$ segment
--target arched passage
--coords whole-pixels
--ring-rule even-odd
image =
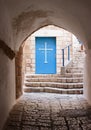
[[[90,79],[91,75],[90,68],[91,62],[91,31],[90,27],[91,21],[91,1],[89,0],[84,1],[80,0],[79,1],[73,0],[66,1],[62,0],[51,1],[47,0],[45,1],[41,0],[37,1],[30,0],[24,1],[26,0],[6,0],[5,2],[2,0],[0,2],[0,16],[1,20],[0,29],[0,39],[2,39],[14,52],[18,51],[21,44],[26,38],[36,30],[41,27],[46,25],[51,24],[57,25],[66,29],[74,34],[84,43],[87,50],[86,63],[86,70],[85,77],[86,81],[85,82],[87,99],[89,100],[89,103],[91,103],[91,88],[90,90],[91,83]],[[0,69],[1,75],[1,85],[2,91],[0,91],[0,99],[7,97],[6,98],[4,102],[5,104],[3,105],[5,109],[7,107],[6,113],[8,113],[14,102],[15,98],[14,94],[15,90],[15,76],[14,78],[15,73],[13,72],[14,68],[14,61],[9,60],[7,56],[4,56],[7,54],[1,51],[0,55],[1,59],[1,71]],[[4,81],[5,79],[4,80],[5,76],[8,80],[6,72],[2,70],[7,70],[5,71],[11,75],[9,76],[13,79],[8,81],[9,80]],[[12,93],[9,93],[11,89]],[[3,49],[0,46],[1,50]],[[6,63],[7,61],[7,65],[6,67]],[[8,71],[11,70],[12,67],[12,71]],[[3,76],[4,78],[2,78],[2,74]],[[12,86],[11,88],[8,86]],[[7,88],[9,87],[10,89]],[[9,100],[12,99],[14,100]]]

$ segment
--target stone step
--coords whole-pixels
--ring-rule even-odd
[[[83,64],[84,65],[83,63],[82,65],[76,64],[77,65],[74,64],[69,66],[74,67],[79,67],[77,68],[81,67],[84,68]],[[82,70],[83,70],[83,69],[82,68]]]
[[[79,61],[83,62],[84,58],[83,57],[79,58],[80,57],[76,57],[72,59],[72,62],[77,62],[81,63]]]
[[[68,77],[66,78],[70,77],[69,78],[75,77],[79,77],[79,78],[83,77],[83,73],[65,73],[65,75],[60,76],[63,77]]]
[[[34,75],[28,74],[24,76],[27,78],[46,78],[44,77],[48,78],[53,77],[57,78],[66,77],[83,77],[83,73],[65,73],[65,75],[57,74],[32,74]]]
[[[83,69],[81,70],[84,70],[84,64],[81,65],[77,64],[75,65],[69,65],[72,67],[79,67],[77,68],[82,67]]]
[[[46,87],[35,87],[37,88],[31,87],[24,87],[24,92],[30,93],[31,92],[43,92],[52,93],[65,94],[83,94],[83,89],[63,89],[59,88],[61,89],[56,88]]]
[[[82,62],[84,62],[84,58],[80,59],[81,58],[75,58],[75,60],[74,58],[72,62],[74,63],[78,62],[80,63],[79,64]],[[80,61],[81,62],[79,62],[79,61]]]
[[[77,58],[73,59],[71,63],[78,63],[79,61],[79,65],[80,64],[84,62],[84,59],[80,59],[78,58],[76,59]]]
[[[69,67],[66,69],[77,70],[83,70],[83,67],[79,68],[81,67]]]
[[[74,59],[75,57],[84,58],[85,57],[85,53],[81,53],[83,52],[79,53],[78,52],[74,53],[74,57],[73,55]]]
[[[75,69],[69,69],[69,68],[65,71],[68,73],[83,73],[83,70],[75,70],[77,69],[73,70]]]
[[[71,67],[70,67],[66,69],[66,72],[69,73],[83,73],[83,68]]]
[[[81,59],[81,60],[85,58],[85,56],[81,55],[76,55],[76,53],[74,57],[73,55],[73,60],[79,58],[77,59]]]
[[[79,62],[81,63],[77,62],[73,62],[72,64],[76,66],[78,65],[82,65],[83,67],[84,63],[85,62]]]
[[[81,64],[84,64],[84,61],[80,61],[80,62],[79,64],[79,61],[75,61],[75,62],[72,63],[76,65],[77,64],[83,65]]]
[[[28,78],[42,78],[49,77],[47,78],[54,77],[61,77],[61,75],[59,74],[26,74],[25,77]]]
[[[75,87],[75,89],[79,88],[83,88],[83,83],[63,83],[49,82],[25,82],[25,86],[28,87],[45,87],[58,88],[70,89],[74,89]]]
[[[75,70],[75,71],[72,70],[67,70],[66,73],[79,73],[83,74],[84,71],[83,70],[81,71],[76,70],[78,71]]]
[[[78,82],[82,83],[83,82],[83,78],[53,78],[55,77],[49,78],[46,77],[42,78],[26,78],[25,81],[30,82],[52,82],[65,83],[78,83]]]
[[[82,54],[82,56],[79,52],[79,54],[76,55],[76,53],[73,57],[73,59],[77,58],[81,59],[85,58],[85,55]]]

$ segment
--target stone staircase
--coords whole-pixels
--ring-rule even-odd
[[[25,79],[24,92],[47,92],[51,93],[68,94],[82,94],[83,92],[83,72],[84,52],[77,52],[77,53],[73,59],[73,60],[69,67],[66,69],[66,73],[64,75],[58,74],[51,74],[45,75],[47,74],[38,75],[26,74]]]

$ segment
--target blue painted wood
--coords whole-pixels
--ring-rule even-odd
[[[56,37],[36,37],[36,56],[35,54],[36,58],[36,74],[55,74],[56,72]]]

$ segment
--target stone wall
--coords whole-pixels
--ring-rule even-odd
[[[2,130],[3,125],[5,122],[9,113],[9,112],[14,104],[15,102],[15,65],[14,54],[15,56],[13,49],[14,51],[13,36],[12,29],[11,29],[12,27],[10,18],[8,13],[9,13],[7,8],[6,7],[6,2],[5,0],[5,4],[3,0],[0,0],[0,130]]]
[[[86,54],[84,68],[84,95],[86,99],[87,99],[89,104],[91,105],[91,49],[87,50],[86,49]]]
[[[18,98],[22,95],[23,91],[23,69],[22,65],[23,61],[23,48],[22,45],[16,55],[15,62],[15,68],[16,72],[15,70],[16,74],[16,98]]]
[[[14,60],[9,59],[7,55],[5,54],[4,53],[2,49],[0,49],[0,130],[2,130],[3,125],[5,122],[8,116],[9,112],[14,104],[15,102],[15,98],[16,100],[15,95],[15,60],[13,59]]]

